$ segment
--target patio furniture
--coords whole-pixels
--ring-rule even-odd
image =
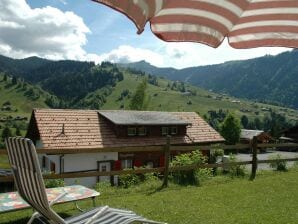
[[[36,222],[43,223],[65,224],[72,223],[99,224],[108,223],[106,224],[119,223],[120,224],[136,222],[143,223],[162,223],[160,222],[152,221],[138,215],[131,211],[112,208],[105,206],[96,208],[86,212],[84,212],[76,216],[64,219],[57,214],[50,206],[65,196],[65,193],[60,194],[56,199],[49,203],[47,197],[45,187],[42,176],[36,151],[34,144],[30,139],[18,137],[5,139],[5,141],[9,159],[13,172],[15,184],[20,195],[29,205],[37,211],[33,214],[28,223]]]
[[[82,200],[89,198],[93,199],[93,204],[95,208],[95,197],[100,196],[99,192],[81,185],[72,185],[65,187],[47,188],[46,191],[47,198],[49,202],[53,201],[55,199],[60,195],[65,192],[67,193],[64,197],[60,198],[56,203],[62,203],[71,202],[73,201],[78,209],[82,211],[77,205],[77,201]],[[28,208],[30,205],[24,201],[18,192],[9,192],[5,193],[0,193],[0,213],[15,211]]]

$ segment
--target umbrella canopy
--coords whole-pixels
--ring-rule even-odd
[[[231,46],[235,48],[249,48],[265,46],[277,46],[298,48],[298,0],[93,0],[93,1],[104,4],[117,10],[123,13],[135,23],[139,34],[143,31],[146,24],[149,21],[151,25],[151,29],[154,34],[161,39],[167,41],[175,41],[198,42],[206,44],[213,47],[218,47],[226,36]]]

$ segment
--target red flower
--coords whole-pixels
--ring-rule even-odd
[[[116,160],[115,162],[114,160],[114,165],[113,170],[121,170],[121,161],[120,160]]]
[[[160,156],[160,160],[159,163],[160,167],[164,167],[165,164],[164,163],[165,157],[164,156]]]
[[[142,162],[139,160],[135,160],[134,163],[134,167],[141,167],[142,166]]]

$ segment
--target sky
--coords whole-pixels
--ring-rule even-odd
[[[219,48],[214,48],[197,43],[168,43],[158,39],[151,31],[148,23],[144,32],[140,35],[136,34],[137,30],[134,24],[125,16],[103,5],[87,0],[0,0],[0,54],[14,58],[23,58],[34,56],[55,60],[68,59],[75,60],[100,62],[106,61],[126,63],[144,60],[155,66],[162,67],[172,67],[180,69],[187,67],[222,63],[226,61],[235,60],[240,60],[258,57],[265,55],[275,55],[284,51],[291,50],[286,48],[266,48],[244,49],[232,49],[225,40]]]

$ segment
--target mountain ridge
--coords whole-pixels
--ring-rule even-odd
[[[119,66],[139,70],[150,74],[164,77],[172,80],[183,81],[207,89],[220,93],[227,93],[233,96],[247,99],[273,103],[294,108],[298,108],[298,50],[291,50],[293,51],[284,52],[275,56],[268,55],[261,57],[245,60],[228,61],[220,64],[191,67],[182,69],[166,68],[160,68],[153,66],[148,63],[143,61],[129,64],[122,64]]]

